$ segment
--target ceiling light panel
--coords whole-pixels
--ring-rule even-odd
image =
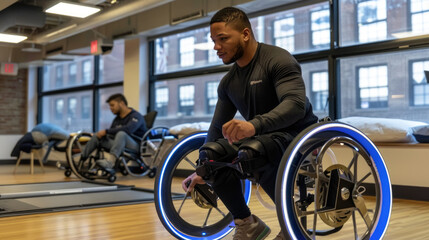
[[[85,18],[98,12],[101,10],[100,8],[74,3],[62,1],[55,5],[45,10],[45,12],[55,14],[68,16],[73,17],[81,18]]]
[[[0,42],[17,43],[18,43],[28,38],[26,36],[10,34],[0,33]]]

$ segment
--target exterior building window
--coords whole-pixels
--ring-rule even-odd
[[[294,17],[288,17],[283,19],[277,20],[274,21],[274,45],[281,47],[289,51],[290,52],[294,52],[295,50],[295,42],[294,38],[295,36],[295,32],[294,28],[295,26],[295,22]]]
[[[180,66],[183,67],[189,67],[194,65],[194,49],[195,37],[191,36],[192,37],[188,37],[180,39],[180,47],[179,45],[180,53]]]
[[[75,119],[76,117],[77,99],[75,97],[72,97],[68,98],[68,117],[72,119]]]
[[[155,109],[158,113],[158,116],[167,116],[168,110],[169,93],[169,89],[166,87],[156,88],[155,99]]]
[[[62,120],[63,116],[64,100],[62,99],[57,99],[55,102],[55,119],[58,120]]]
[[[368,42],[386,39],[387,35],[386,4],[386,0],[358,0],[358,20],[359,38],[359,42],[363,43]]]
[[[195,86],[192,84],[188,84],[190,85],[185,85],[179,86],[179,113],[182,115],[188,116],[192,116],[194,113],[194,102]]]
[[[214,82],[207,82],[206,85],[207,86],[206,89],[207,89],[206,98],[207,113],[209,114],[213,114],[215,109],[218,97],[217,92],[217,90],[219,83],[218,81]]]
[[[73,63],[69,64],[69,72],[68,85],[71,85],[72,86],[76,84],[76,76],[77,72],[76,63]]]
[[[411,20],[412,32],[415,33],[425,33],[429,32],[429,26],[428,22],[429,18],[429,2],[426,0],[411,0],[410,2]]]
[[[373,108],[384,108],[388,106],[388,82],[387,65],[378,65],[380,66],[362,67],[358,67],[358,92],[359,90],[358,97],[359,95],[358,104],[358,108],[364,109]]]
[[[91,114],[91,97],[89,96],[82,96],[81,99],[81,115],[82,119],[89,119]]]
[[[312,41],[312,45],[315,46],[320,46],[325,47],[329,46],[330,42],[330,18],[329,9],[321,9],[323,10],[319,10],[311,12],[311,21]]]
[[[412,87],[410,103],[414,106],[420,106],[429,105],[429,84],[427,84],[427,81],[424,72],[424,70],[429,70],[429,60],[424,60],[426,61],[415,61],[411,63],[411,77],[410,75],[411,83],[411,89]]]
[[[82,81],[84,84],[88,84],[92,82],[91,79],[91,75],[92,65],[90,60],[86,60],[81,64],[83,65],[82,70]]]
[[[315,111],[324,111],[327,104],[328,96],[329,92],[328,85],[329,87],[328,77],[328,73],[327,71],[324,71],[320,72],[313,72],[311,75],[311,102]]]
[[[55,87],[62,87],[63,85],[63,66],[61,65],[59,66],[58,67],[57,65],[56,70]]]

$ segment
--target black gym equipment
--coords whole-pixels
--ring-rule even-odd
[[[138,188],[132,186],[111,184],[86,181],[73,181],[71,182],[53,182],[22,184],[0,185],[0,217],[14,216],[41,213],[56,212],[61,211],[103,207],[152,202],[154,198],[153,190]]]
[[[357,129],[346,124],[331,121],[314,124],[303,131],[289,145],[283,156],[278,170],[276,184],[276,209],[282,232],[291,239],[315,239],[330,235],[348,239],[380,239],[384,236],[389,222],[392,205],[392,195],[390,179],[382,156],[370,139]],[[171,149],[160,166],[155,185],[155,203],[158,215],[165,228],[177,239],[220,239],[232,231],[233,221],[228,211],[220,210],[223,204],[219,201],[213,203],[213,196],[207,199],[196,190],[179,201],[174,201],[172,192],[181,190],[180,182],[184,179],[176,176],[180,168],[190,168],[190,172],[195,171],[199,148],[204,142],[207,133],[195,133],[181,139]],[[375,186],[375,196],[367,196],[367,185]],[[245,197],[248,203],[250,195],[250,185],[244,185]],[[195,215],[195,208],[200,209],[201,217],[191,216],[190,211]],[[348,231],[340,231],[347,225]],[[210,185],[204,188],[210,190]]]

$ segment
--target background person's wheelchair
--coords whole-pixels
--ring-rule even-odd
[[[276,192],[276,209],[282,232],[292,239],[330,239],[337,234],[342,239],[381,239],[386,231],[392,207],[392,196],[390,179],[383,158],[373,143],[360,131],[348,125],[337,122],[323,122],[312,125],[297,136],[289,146],[284,154],[277,173]],[[165,228],[177,239],[220,239],[232,231],[233,221],[232,216],[207,184],[200,186],[190,193],[177,200],[177,193],[183,192],[180,182],[189,174],[189,170],[196,171],[195,163],[198,157],[198,150],[203,144],[206,137],[205,131],[182,137],[170,150],[159,167],[159,171],[155,183],[155,202],[158,215]],[[251,185],[246,179],[242,184],[246,201],[249,202]]]
[[[110,154],[105,149],[99,148],[92,153],[86,160],[82,161],[80,156],[83,149],[91,137],[90,133],[79,133],[73,136],[68,140],[66,152],[66,156],[68,165],[64,174],[69,177],[73,172],[78,178],[91,180],[100,179],[106,179],[110,182],[116,181],[116,172],[119,172],[123,175],[129,175],[137,177],[148,176],[152,178],[156,175],[157,167],[161,160],[163,155],[168,148],[177,141],[177,138],[169,133],[167,127],[152,127],[156,116],[156,112],[151,112],[144,116],[149,129],[141,139],[139,152],[127,149],[123,152],[116,162],[115,166],[112,170],[100,168],[96,164],[96,160],[105,158],[105,154]]]

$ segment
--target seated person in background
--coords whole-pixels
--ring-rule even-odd
[[[117,158],[121,155],[125,148],[137,151],[138,153],[140,145],[139,146],[140,139],[147,130],[146,124],[144,118],[140,113],[129,107],[128,107],[126,98],[121,94],[114,94],[108,98],[106,102],[109,104],[111,112],[116,115],[109,129],[103,129],[94,134],[90,141],[86,145],[82,153],[81,158],[82,160],[86,160],[93,151],[98,147],[102,147],[108,149],[111,155],[110,158],[97,160],[96,163],[101,167],[107,169],[112,169],[114,166]]]
[[[13,150],[11,154],[12,157],[19,157],[19,152],[22,151],[29,153],[32,145],[41,145],[51,140],[67,140],[69,137],[69,133],[65,130],[58,126],[50,123],[40,123],[34,127],[31,131],[27,133],[18,141]]]

